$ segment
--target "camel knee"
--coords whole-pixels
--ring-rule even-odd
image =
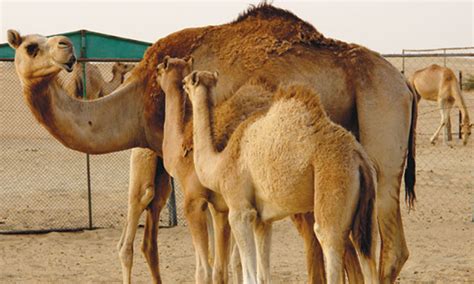
[[[229,216],[229,221],[231,224],[234,223],[241,223],[241,222],[245,223],[249,223],[253,224],[256,220],[257,214],[256,210],[252,208],[245,208],[247,209],[235,210],[230,211]]]
[[[119,257],[122,263],[122,265],[124,265],[128,268],[131,264],[133,260],[133,244],[131,245],[124,245],[120,248],[119,253]]]
[[[143,192],[144,192],[140,200],[140,204],[145,208],[150,204],[154,197],[155,193],[155,189],[153,185],[148,185]]]
[[[199,197],[201,198],[186,199],[183,207],[186,218],[191,218],[195,216],[195,214],[203,214],[203,215],[206,219],[208,218],[204,214],[208,206],[208,204],[207,199]]]

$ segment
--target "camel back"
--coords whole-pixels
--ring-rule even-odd
[[[227,74],[227,83],[233,85],[234,92],[258,71],[265,70],[265,64],[278,62],[280,57],[292,55],[302,57],[306,57],[321,53],[328,53],[333,63],[346,72],[350,85],[358,84],[363,81],[356,78],[369,77],[373,65],[372,58],[374,53],[358,45],[346,43],[325,37],[312,26],[288,11],[274,7],[266,3],[262,3],[257,6],[253,6],[238,17],[235,21],[223,25],[184,29],[159,40],[147,49],[144,58],[134,70],[125,83],[136,80],[146,88],[144,93],[145,109],[145,119],[151,129],[162,129],[164,120],[164,96],[160,87],[156,82],[156,67],[166,55],[181,58],[194,57],[196,68],[213,68],[218,70],[222,77]],[[301,55],[298,48],[303,48],[309,52]],[[291,68],[290,72],[297,72]]]

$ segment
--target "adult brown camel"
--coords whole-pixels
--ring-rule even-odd
[[[418,103],[421,98],[426,100],[438,102],[441,115],[441,121],[439,126],[429,141],[434,144],[441,130],[444,126],[444,143],[452,140],[450,113],[454,104],[460,109],[462,116],[462,128],[461,126],[463,144],[466,145],[471,134],[471,129],[472,125],[470,122],[469,114],[457,79],[453,71],[448,68],[434,64],[416,71],[408,80],[417,94]]]
[[[365,283],[378,283],[374,249],[377,239],[375,204],[376,177],[375,170],[362,147],[347,130],[329,120],[317,96],[312,89],[302,85],[292,85],[278,88],[269,108],[253,114],[238,126],[224,149],[215,148],[220,143],[214,140],[215,124],[219,117],[212,114],[218,94],[213,91],[218,79],[218,72],[194,71],[183,80],[175,80],[177,76],[164,74],[161,86],[170,85],[174,88],[182,81],[192,103],[193,119],[194,160],[197,174],[203,185],[221,194],[229,207],[229,221],[242,258],[244,283],[267,283],[271,281],[270,270],[270,255],[272,223],[289,215],[313,211],[315,216],[314,230],[322,246],[328,283],[344,283],[343,260],[350,233],[363,267]]]
[[[289,12],[265,3],[248,10],[229,24],[182,30],[161,39],[148,49],[143,59],[122,86],[107,97],[94,101],[86,102],[70,98],[56,81],[60,69],[71,70],[73,52],[70,42],[60,37],[47,39],[36,35],[21,37],[17,32],[9,31],[9,42],[16,50],[16,68],[23,85],[25,99],[38,121],[46,127],[52,135],[69,148],[88,153],[104,153],[137,147],[147,147],[154,150],[162,157],[164,109],[164,95],[156,79],[155,69],[165,56],[182,57],[193,55],[197,69],[218,70],[222,76],[215,90],[221,94],[231,94],[250,78],[261,77],[270,82],[300,82],[312,86],[320,93],[322,102],[330,118],[355,134],[378,169],[378,219],[382,242],[380,261],[380,278],[384,283],[394,282],[408,256],[401,217],[399,199],[401,180],[406,162],[405,179],[405,193],[410,205],[414,200],[415,165],[414,160],[414,135],[416,112],[416,101],[405,80],[395,68],[378,54],[363,47],[326,38],[312,26]],[[37,60],[45,56],[48,60]],[[322,259],[322,254],[315,255]]]
[[[90,100],[99,98],[107,95],[111,93],[121,85],[124,81],[126,73],[130,72],[135,65],[117,62],[112,65],[112,77],[110,81],[106,81],[103,77],[97,65],[89,64],[90,63],[85,64],[86,72],[86,88],[88,97],[86,99]],[[78,98],[82,98],[83,92],[83,69],[82,64],[76,64],[72,73],[72,78],[65,83],[65,87],[69,94],[77,97]]]
[[[129,207],[128,218],[119,245],[119,250],[122,262],[125,283],[129,282],[129,278],[133,252],[133,240],[136,231],[135,218],[137,223],[140,215],[145,209],[147,213],[145,221],[142,249],[155,283],[161,282],[160,278],[159,267],[157,239],[159,216],[161,211],[164,206],[170,192],[169,176],[164,169],[162,161],[154,151],[136,148],[132,150],[129,195]],[[11,46],[16,49],[16,58],[15,62],[17,71],[25,91],[25,98],[36,118],[44,117],[40,121],[46,125],[54,125],[53,121],[43,116],[50,110],[43,100],[49,101],[52,97],[41,97],[60,91],[60,97],[69,101],[79,101],[68,96],[57,75],[62,68],[71,73],[75,58],[72,44],[67,37],[58,36],[48,39],[38,35],[21,36],[18,32],[9,30],[8,35],[8,40]],[[38,95],[36,102],[30,95]],[[84,149],[83,152],[94,153]],[[62,107],[68,104],[59,103]],[[96,142],[90,141],[91,145]]]

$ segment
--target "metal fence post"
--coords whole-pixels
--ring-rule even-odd
[[[447,50],[445,49],[443,49],[443,53],[444,53],[443,59],[444,67],[446,67],[447,63]]]
[[[461,139],[462,139],[462,132],[461,134],[462,126],[461,128],[462,122],[462,115],[460,110],[458,110],[458,138]],[[463,86],[463,82],[462,71],[459,71],[459,86],[462,93]]]
[[[405,74],[405,49],[403,49],[402,52],[402,74],[406,75]]]
[[[90,166],[90,158],[89,154],[86,154],[86,163],[87,179],[88,201],[88,209],[89,225],[89,229],[93,229],[92,210],[92,198],[91,189]],[[87,99],[87,91],[86,62],[82,62],[82,73],[83,81],[82,79],[83,86],[83,90],[82,99]],[[85,30],[80,30],[81,36],[81,46],[80,57],[85,59],[86,55],[86,39]]]

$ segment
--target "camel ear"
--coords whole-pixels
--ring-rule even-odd
[[[8,30],[7,33],[8,42],[10,46],[14,49],[18,48],[21,44],[23,39],[22,38],[19,32],[15,30]]]
[[[187,63],[191,70],[192,70],[194,62],[194,59],[191,55],[187,61]]]
[[[218,71],[215,71],[213,74],[214,79],[217,81],[217,78],[218,80],[219,75]]]
[[[158,74],[162,73],[162,72],[164,69],[164,65],[165,64],[161,63],[157,65],[156,70],[158,73]]]
[[[192,74],[191,81],[193,86],[197,86],[197,85],[199,82],[199,77],[197,72],[193,72]]]
[[[169,66],[169,62],[168,62],[170,58],[170,56],[166,55],[164,58],[163,65],[165,70],[167,70]]]

